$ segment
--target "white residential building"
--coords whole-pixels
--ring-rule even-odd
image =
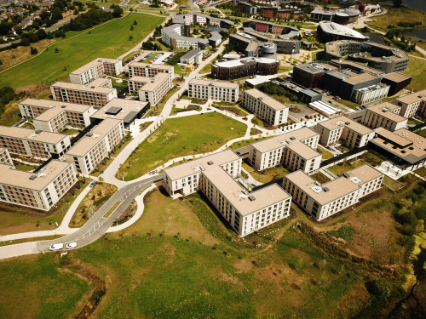
[[[189,83],[188,96],[192,98],[207,99],[216,100],[234,103],[238,101],[239,95],[239,84],[221,81],[216,81],[201,79],[192,79]]]
[[[82,84],[85,85],[105,75],[110,75],[117,76],[123,73],[123,68],[122,61],[117,59],[111,59],[97,58],[74,71],[69,74],[71,82],[72,83]]]

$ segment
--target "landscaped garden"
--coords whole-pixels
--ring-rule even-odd
[[[263,183],[267,183],[272,181],[283,177],[289,173],[289,171],[280,164],[274,167],[260,171],[258,171],[253,167],[245,162],[243,162],[243,167],[255,180],[260,182]]]

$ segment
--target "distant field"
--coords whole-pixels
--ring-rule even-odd
[[[386,31],[389,25],[396,25],[400,22],[422,22],[422,27],[426,26],[426,15],[420,11],[413,9],[405,7],[397,8],[387,6],[386,8],[389,10],[387,14],[371,18],[372,21],[367,21],[366,23],[373,28],[383,31]]]
[[[409,86],[407,86],[407,89],[411,90],[412,89],[415,91],[423,90],[426,86],[426,64],[424,60],[411,57],[410,58],[407,69],[402,72],[413,77],[411,82]]]
[[[61,80],[67,77],[69,72],[98,57],[110,58],[117,57],[121,55],[130,49],[147,36],[152,29],[164,21],[165,19],[157,16],[134,13],[132,13],[120,19],[113,20],[92,30],[90,35],[88,30],[81,33],[72,31],[67,33],[67,39],[59,41],[50,47],[40,55],[13,68],[0,74],[0,87],[9,85],[15,88],[46,82],[52,82],[57,80]],[[135,19],[138,24],[134,26],[134,30],[130,32],[130,27]],[[129,41],[129,35],[133,35],[133,41]],[[56,47],[60,52],[55,53]],[[79,35],[73,38],[71,37],[75,35]]]

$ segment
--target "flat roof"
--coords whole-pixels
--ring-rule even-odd
[[[35,118],[35,120],[42,121],[49,121],[61,113],[66,112],[83,113],[94,108],[91,106],[80,104],[76,104],[72,103],[55,101],[47,100],[43,100],[26,99],[20,103],[27,105],[38,107],[48,108],[47,110]],[[30,101],[27,102],[27,100],[32,100]]]
[[[103,87],[99,86],[101,85],[107,81],[111,81],[108,79],[102,78],[98,78],[86,85],[78,84],[77,83],[63,82],[58,81],[51,85],[53,87],[57,87],[81,91],[88,91],[98,93],[103,93],[108,94],[117,89],[113,88],[107,87]]]
[[[319,27],[321,27],[324,32],[335,34],[337,35],[350,37],[360,39],[366,40],[369,38],[358,32],[350,28],[333,22],[327,21],[320,21],[319,23]]]
[[[257,99],[261,99],[262,102],[272,108],[276,110],[279,110],[284,109],[289,107],[285,105],[278,101],[273,98],[270,97],[264,93],[256,89],[252,89],[244,91],[244,93],[248,94]]]
[[[404,137],[402,137],[406,135],[401,136],[401,134],[396,134],[382,127],[380,127],[375,129],[375,132],[380,136],[391,141],[400,147],[406,147],[412,144],[412,141]]]
[[[361,63],[356,62],[351,60],[348,60],[346,59],[342,61],[336,59],[331,61],[334,63],[342,67],[342,66],[352,68],[359,70],[362,70],[371,74],[376,75],[382,75],[385,73],[384,72],[367,66]]]
[[[340,116],[317,124],[330,130],[333,130],[342,127],[347,127],[358,133],[362,135],[369,134],[374,132],[373,130],[361,124],[350,119],[345,116]]]
[[[397,72],[392,72],[394,73],[389,73],[384,75],[383,78],[389,79],[389,80],[397,82],[401,82],[407,79],[412,78],[411,76]]]
[[[394,110],[400,108],[399,106],[392,104],[388,102],[384,102],[367,108],[366,112],[370,111],[380,115],[391,120],[395,122],[400,122],[407,121],[407,119],[399,115],[392,112]]]
[[[204,51],[200,49],[194,49],[190,51],[181,57],[181,59],[189,59],[196,56],[202,52]]]
[[[42,170],[37,173],[27,172],[29,171],[23,171],[16,169],[9,165],[4,164],[0,164],[0,183],[6,185],[25,188],[39,191],[42,190],[49,184],[62,172],[69,166],[73,164],[67,162],[56,160],[51,160]],[[38,176],[34,179],[30,179],[31,176]]]
[[[50,132],[42,131],[40,133],[36,133],[36,130],[32,129],[25,128],[19,127],[12,127],[4,126],[0,125],[0,136],[5,136],[15,138],[35,141],[43,143],[56,144],[60,142],[64,139],[69,138],[69,136],[64,134]]]
[[[169,70],[173,68],[175,66],[163,64],[165,65],[157,64],[152,64],[139,62],[136,60],[131,60],[133,61],[129,62],[128,67],[132,66],[133,67],[146,68],[162,70]]]
[[[153,77],[144,77],[136,76],[132,77],[127,81],[130,81],[141,82],[145,84],[138,90],[150,91],[154,90],[164,81],[168,79],[171,75],[167,73],[158,73]]]
[[[94,67],[100,64],[103,64],[104,62],[115,63],[119,62],[121,60],[115,59],[97,58],[96,59],[71,72],[69,73],[72,74],[78,74],[76,75],[83,73],[89,69]]]
[[[372,80],[377,79],[378,77],[369,73],[362,73],[351,77],[345,78],[344,81],[351,84],[357,84]]]
[[[294,69],[298,69],[306,71],[313,74],[322,73],[327,71],[339,69],[337,67],[333,65],[328,63],[323,63],[313,62],[311,63],[307,63],[295,66]]]
[[[214,63],[214,66],[223,67],[229,67],[229,68],[233,67],[242,66],[247,62],[267,63],[275,63],[280,62],[276,59],[262,58],[258,58],[250,57],[248,58],[247,58],[232,60]]]
[[[131,112],[139,112],[149,103],[141,101],[127,100],[124,99],[114,98],[104,106],[91,116],[91,118],[96,118],[100,119],[113,118],[122,120],[127,123],[124,119],[130,114],[135,114]],[[113,107],[120,108],[120,111],[114,115],[108,114],[108,110]]]
[[[223,81],[210,80],[202,79],[194,79],[190,80],[189,84],[198,85],[209,86],[220,87],[225,88],[238,89],[239,85],[238,83],[234,83]]]
[[[395,100],[395,101],[399,101],[406,104],[411,104],[421,100],[425,100],[426,98],[426,89],[421,91],[420,91],[405,95],[396,99]]]
[[[66,154],[73,156],[84,156],[98,143],[113,129],[122,122],[121,120],[112,118],[108,118],[104,120],[90,132],[94,135],[90,137],[86,135],[71,148]]]

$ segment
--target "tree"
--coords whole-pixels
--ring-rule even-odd
[[[1,59],[0,61],[0,65],[3,65],[3,63]]]
[[[131,25],[130,31],[133,31],[134,29],[133,25]]]
[[[389,297],[391,292],[391,288],[389,284],[385,279],[381,278],[382,279],[375,280],[371,283],[371,287],[369,290],[372,294],[379,298],[384,300],[388,298]]]
[[[133,40],[133,36],[129,36],[129,41],[132,41]]]
[[[136,20],[135,19],[133,25],[137,25],[138,24]]]
[[[75,9],[73,14],[76,15],[80,14],[79,13],[79,10],[77,8]]]
[[[394,7],[398,7],[397,8],[401,7],[403,1],[401,0],[393,0]]]
[[[118,6],[114,6],[113,15],[116,18],[121,17],[122,13],[123,15],[123,10],[122,8]]]
[[[59,51],[59,49],[57,48],[55,48],[55,53],[58,53]]]
[[[36,48],[32,47],[31,47],[30,51],[31,55],[35,55],[39,52],[38,51]]]

